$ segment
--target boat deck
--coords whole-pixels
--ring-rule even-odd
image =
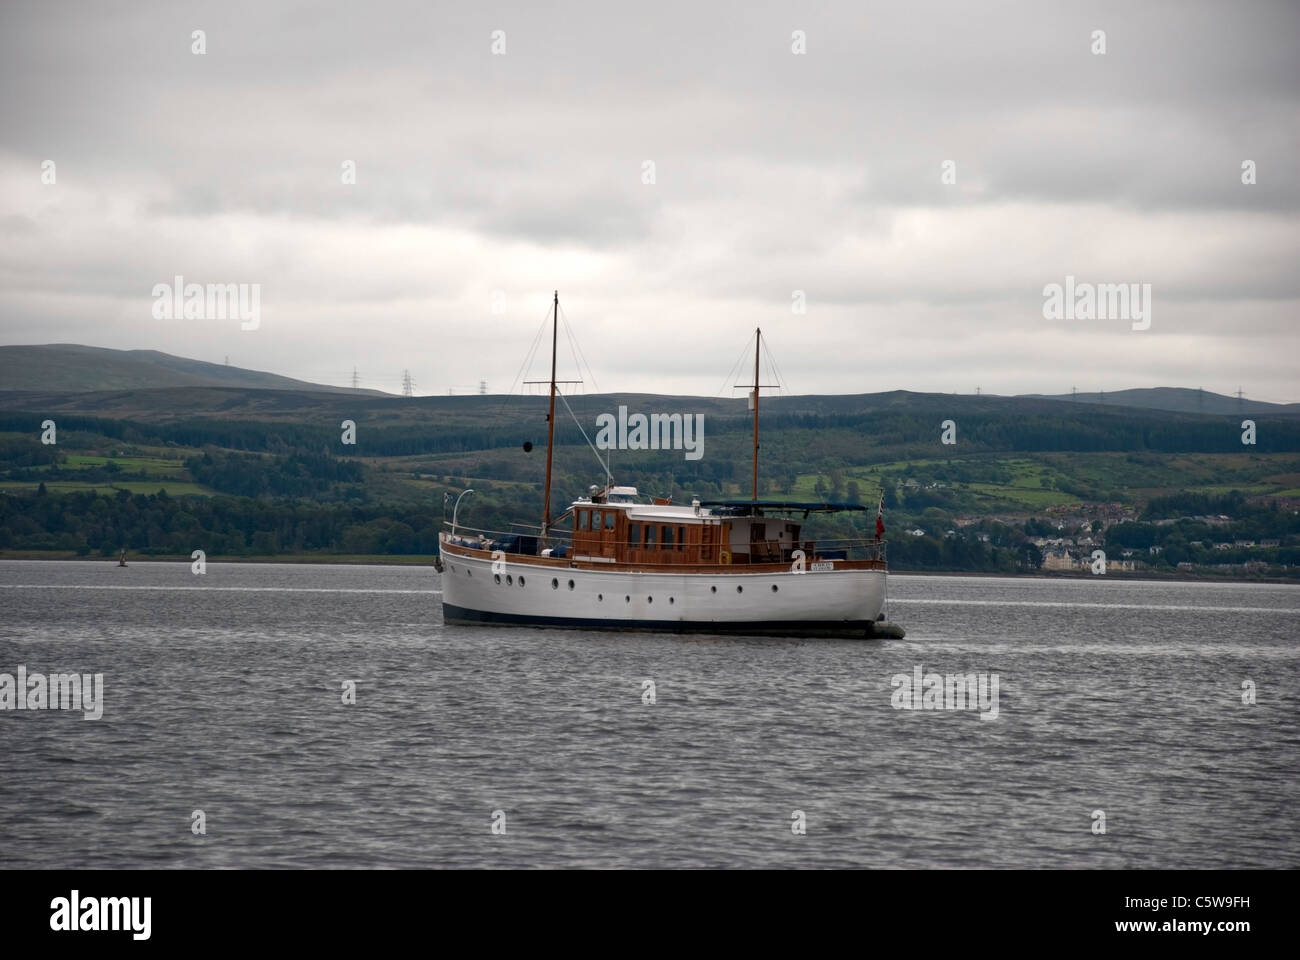
[[[489,561],[499,559],[511,564],[545,568],[602,570],[609,572],[688,573],[715,575],[740,574],[786,573],[793,571],[794,560],[751,562],[737,558],[733,563],[680,561],[676,559],[659,561],[639,560],[633,562],[579,555],[573,556],[552,557],[495,550],[486,547],[476,548],[452,542],[444,538],[441,548],[445,556],[458,556]],[[883,555],[884,541],[864,541],[880,548],[875,556],[859,559],[824,557],[815,553],[804,558],[804,569],[810,572],[821,570],[886,570],[888,565]]]

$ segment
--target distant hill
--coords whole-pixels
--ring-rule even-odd
[[[179,357],[152,350],[119,350],[74,344],[0,345],[0,391],[37,391],[82,392],[190,387],[231,387],[268,390],[289,390],[299,392],[361,394],[378,397],[390,395],[374,390],[361,390],[311,383],[269,373]]]
[[[1123,390],[1107,393],[1086,393],[1055,395],[1020,395],[1028,398],[1072,401],[1080,403],[1100,404],[1162,410],[1183,413],[1215,415],[1300,413],[1300,403],[1280,404],[1222,395],[1196,389],[1161,387]]]
[[[488,409],[499,415],[505,397],[437,397],[403,398],[383,391],[322,385],[259,371],[179,357],[153,350],[120,350],[73,344],[0,346],[0,392],[5,410],[46,409],[145,420],[168,420],[189,416],[271,420],[296,417],[322,407],[355,410],[358,399],[367,398],[369,409],[383,420],[420,419],[434,412],[478,420]],[[905,410],[955,416],[958,410],[967,413],[1047,413],[1061,402],[1205,416],[1265,415],[1300,416],[1300,403],[1281,404],[1237,398],[1195,389],[1163,387],[1071,395],[963,396],[895,391],[880,394],[775,396],[763,399],[764,413],[791,416],[849,416]],[[744,412],[744,398],[663,397],[655,394],[581,395],[574,403],[589,410],[603,403],[612,411],[622,402],[636,409],[691,410],[721,417]],[[545,398],[516,396],[507,402],[511,410],[530,409]],[[262,391],[279,391],[295,395],[267,396]],[[333,400],[308,395],[333,394]]]
[[[0,411],[72,415],[155,423],[210,419],[264,423],[329,421],[345,417],[373,425],[467,426],[473,423],[492,431],[507,423],[545,423],[547,398],[539,395],[477,395],[404,397],[335,388],[281,390],[226,386],[190,386],[146,389],[84,390],[11,390],[0,392]],[[1175,413],[1155,409],[1135,410],[1114,404],[1110,410],[1095,412],[1055,400],[1017,397],[934,394],[895,391],[873,394],[776,396],[762,400],[762,420],[771,426],[812,427],[878,424],[891,417],[923,416],[937,425],[945,418],[1062,416],[1075,420],[1095,420],[1097,414],[1121,416],[1126,412],[1145,421],[1179,419]],[[748,431],[747,399],[646,394],[613,393],[578,395],[568,398],[575,415],[590,425],[601,412],[615,413],[625,404],[631,412],[688,411],[709,417],[711,433],[725,422]],[[558,422],[568,424],[567,413]]]

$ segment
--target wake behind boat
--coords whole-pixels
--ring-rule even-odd
[[[448,623],[683,632],[865,637],[902,635],[901,629],[883,622],[887,575],[882,510],[878,507],[875,539],[812,540],[802,537],[802,523],[810,514],[868,510],[861,504],[758,500],[758,415],[760,330],[755,337],[755,373],[751,396],[754,424],[753,495],[749,500],[691,501],[688,505],[641,497],[634,487],[606,483],[573,502],[553,521],[550,508],[556,394],[555,358],[559,305],[557,292],[554,305],[546,475],[543,521],[535,534],[492,532],[458,526],[454,517],[440,538],[444,620]]]

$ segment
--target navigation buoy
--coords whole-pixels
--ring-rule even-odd
[[[126,558],[126,554],[124,549],[119,560],[119,567],[127,567]]]

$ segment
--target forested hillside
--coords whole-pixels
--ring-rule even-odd
[[[545,397],[401,398],[206,387],[79,393],[0,392],[0,554],[111,555],[122,549],[161,556],[185,555],[198,547],[215,556],[426,554],[434,551],[446,495],[474,489],[461,508],[461,521],[498,530],[540,517],[546,434]],[[1251,567],[1251,573],[1288,576],[1296,557],[1295,505],[1300,502],[1300,418],[1287,412],[1255,416],[1248,432],[1240,417],[1090,405],[1067,400],[894,393],[849,396],[774,397],[761,405],[760,496],[873,503],[883,495],[894,569],[1033,571],[1053,564],[1053,553],[1104,547],[1152,570]],[[616,480],[657,496],[711,499],[750,495],[751,422],[743,400],[635,395],[569,397],[556,421],[556,503],[568,502],[603,480],[604,460],[591,449],[599,415],[619,410],[703,416],[703,447],[697,460],[680,449],[610,451],[609,466]],[[870,535],[871,513],[810,519],[811,534]],[[54,443],[42,443],[47,421],[56,425]]]

